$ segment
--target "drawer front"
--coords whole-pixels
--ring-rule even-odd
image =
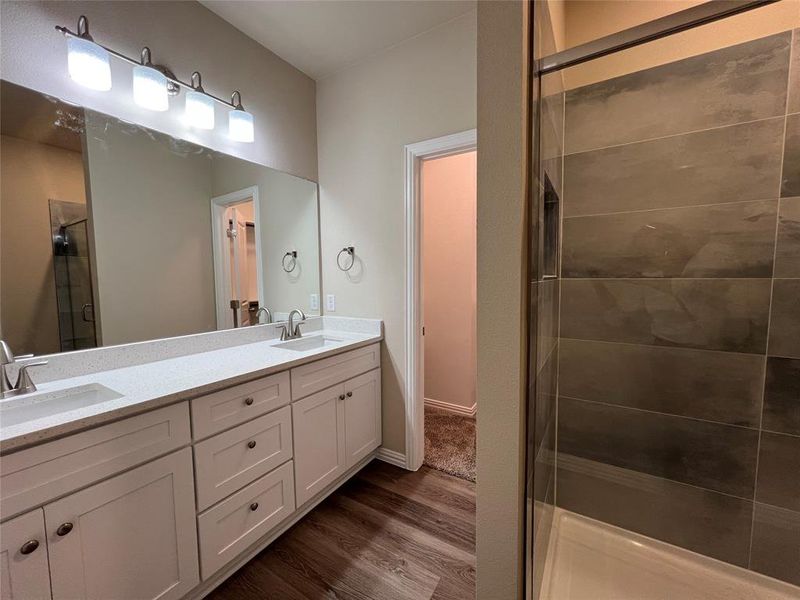
[[[344,381],[359,374],[367,372],[380,366],[380,344],[374,344],[369,346],[324,359],[295,368],[291,370],[292,394],[293,401],[299,399]]]
[[[177,404],[105,425],[8,455],[0,458],[0,513],[4,519],[118,472],[190,443],[190,426],[188,402]]]
[[[290,372],[286,371],[254,381],[239,385],[191,400],[193,435],[195,440],[202,439],[276,409],[290,403]]]
[[[202,579],[206,580],[228,562],[268,533],[293,513],[295,507],[293,465],[290,461],[244,488],[229,498],[199,515],[198,519]]]
[[[199,443],[194,447],[197,476],[197,501],[199,510],[203,510],[291,458],[293,446],[292,441],[291,408],[287,406],[281,409]]]

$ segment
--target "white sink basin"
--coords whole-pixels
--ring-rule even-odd
[[[0,426],[11,426],[89,406],[122,397],[122,395],[111,389],[99,384],[90,384],[84,386],[43,393],[38,392],[28,395],[13,397],[0,401]]]
[[[274,348],[286,349],[296,351],[306,351],[329,347],[333,347],[345,341],[345,340],[324,335],[308,336],[276,344]]]

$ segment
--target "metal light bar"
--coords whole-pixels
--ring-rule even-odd
[[[111,48],[92,40],[96,44],[105,50],[111,55],[119,59],[132,65],[140,65],[143,63],[139,60],[135,60]],[[241,109],[241,104],[239,92],[234,92],[239,98],[238,105],[215,96],[203,90],[204,94],[219,103],[233,109]],[[169,82],[176,86],[182,86],[190,90],[193,89],[193,85],[182,81],[169,72],[163,72]],[[55,26],[56,30],[68,37],[82,38],[83,36],[63,26]],[[159,66],[152,65],[156,68]]]
[[[704,3],[598,39],[548,56],[539,60],[535,66],[536,73],[540,76],[652,41],[683,31],[777,2],[779,0],[711,0]]]

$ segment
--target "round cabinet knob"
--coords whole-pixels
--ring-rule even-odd
[[[56,532],[58,536],[64,536],[70,533],[73,529],[73,523],[67,522],[62,524],[57,528]]]
[[[257,502],[252,502],[249,507],[251,511],[255,511],[258,509],[259,505]]]
[[[21,546],[20,551],[21,554],[26,555],[30,554],[36,550],[39,546],[39,540],[28,540]]]
[[[347,392],[346,395],[347,397],[351,397],[353,396],[353,392],[351,391],[349,392]]]
[[[344,400],[345,398],[345,396],[346,395],[342,394],[338,396],[339,400]]]
[[[254,440],[252,440],[247,443],[247,447],[250,449],[252,449],[256,447],[256,441]]]
[[[247,406],[251,406],[254,402],[254,398],[250,397],[247,397],[244,402]]]

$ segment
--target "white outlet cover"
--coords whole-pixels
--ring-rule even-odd
[[[310,300],[309,302],[311,311],[312,310],[319,310],[319,295],[317,294],[311,294],[310,296]]]
[[[326,297],[326,310],[331,311],[335,311],[335,295],[333,294],[327,294]]]

